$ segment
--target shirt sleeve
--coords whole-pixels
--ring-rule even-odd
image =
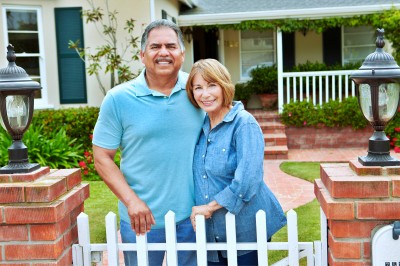
[[[264,140],[262,131],[258,124],[254,123],[247,123],[240,127],[235,133],[234,138],[238,162],[234,177],[230,185],[220,192],[213,198],[222,206],[235,215],[239,213],[245,204],[250,201],[260,188],[260,185],[263,181]]]
[[[119,148],[121,142],[122,134],[122,125],[120,117],[115,100],[112,94],[108,93],[104,99],[101,105],[98,119],[95,126],[93,133],[93,138],[92,143],[97,146],[108,149],[115,149]]]

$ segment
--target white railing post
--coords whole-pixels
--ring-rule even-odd
[[[261,210],[259,210],[256,215],[257,240],[258,260],[258,265],[261,266],[268,266],[268,251],[267,236],[266,219],[266,215],[265,211]]]
[[[289,246],[288,250],[289,256],[289,265],[291,266],[295,266],[299,265],[299,255],[298,238],[297,217],[297,216],[296,212],[292,209],[287,212],[288,228],[288,242]]]
[[[119,265],[119,254],[118,245],[117,224],[117,216],[113,212],[109,212],[106,216],[105,220],[106,224],[106,235],[107,243],[108,261],[109,265]]]
[[[235,216],[232,214],[228,212],[225,216],[226,222],[226,226],[227,246],[227,253],[228,265],[233,266],[237,266],[237,258],[236,237],[236,229]]]
[[[166,241],[166,245],[167,265],[172,266],[176,266],[178,265],[177,252],[177,245],[176,230],[175,213],[171,211],[167,211],[169,212],[165,215],[165,225]]]
[[[147,236],[147,234],[143,235],[140,235],[136,237],[137,251],[138,265],[141,266],[147,266],[149,265],[148,256]]]
[[[78,233],[78,241],[80,246],[82,246],[83,250],[83,265],[86,266],[90,266],[91,264],[91,252],[90,239],[89,220],[88,215],[87,215],[83,212],[78,215],[77,219]]]
[[[206,234],[205,223],[205,219],[204,215],[198,215],[195,217],[196,221],[196,240],[197,260],[197,265],[200,266],[207,266],[207,245]]]

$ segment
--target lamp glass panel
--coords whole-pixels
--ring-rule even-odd
[[[9,122],[11,128],[16,131],[23,130],[26,128],[29,116],[29,105],[28,96],[24,95],[10,95],[6,97],[6,105],[7,115]]]
[[[378,90],[379,90],[378,97],[379,120],[383,122],[387,122],[395,115],[397,108],[399,100],[400,85],[397,83],[385,83],[379,85]],[[366,119],[370,122],[374,122],[372,107],[371,92],[371,88],[369,84],[360,84],[359,89],[360,99],[360,103],[362,111]]]
[[[362,112],[365,117],[369,122],[373,122],[372,104],[371,97],[371,88],[369,84],[360,84],[359,87],[359,99]]]
[[[381,120],[385,122],[387,122],[391,119],[392,119],[395,114],[397,110],[399,100],[400,84],[396,83],[389,83],[385,84],[381,84],[379,87],[379,115]]]

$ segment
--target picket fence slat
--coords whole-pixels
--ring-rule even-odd
[[[107,230],[106,232],[107,246],[108,257],[108,261],[110,265],[119,265],[118,243],[117,226],[117,217],[115,213],[109,212],[106,216],[106,224],[110,226],[113,230]]]
[[[88,216],[84,213],[80,213],[77,218],[78,232],[78,242],[83,248],[83,261],[84,265],[90,265],[91,261],[91,254],[90,241],[89,220]]]
[[[137,251],[138,265],[141,266],[146,266],[149,264],[148,257],[148,249],[147,238],[147,234],[143,235],[140,235],[136,237],[137,245]]]
[[[176,229],[176,225],[175,214],[171,211],[169,211],[165,216],[165,223],[166,221],[165,227],[167,250],[167,254],[166,252],[167,258],[167,264],[170,265],[177,265],[178,261],[177,256]]]
[[[287,218],[288,222],[293,226],[288,227],[288,231],[289,255],[289,263],[291,266],[295,266],[299,265],[298,239],[297,222],[297,215],[295,211],[293,210],[289,210],[287,214]]]
[[[227,253],[228,265],[235,266],[237,266],[237,260],[236,239],[236,228],[235,217],[232,213],[228,213],[225,215],[226,223],[226,227],[227,247]]]
[[[207,266],[207,243],[206,238],[205,223],[205,219],[204,215],[199,215],[195,217],[196,225],[196,246],[197,256],[198,266]]]
[[[267,233],[267,229],[265,225],[266,223],[266,213],[263,211],[259,211],[256,215],[256,220],[257,240],[258,261],[259,266],[267,266],[268,264],[268,250]]]
[[[273,266],[292,266],[299,265],[299,259],[306,257],[307,265],[325,266],[328,263],[322,259],[325,247],[322,246],[326,239],[321,239],[321,241],[307,242],[298,242],[297,215],[295,211],[291,210],[287,212],[287,222],[288,242],[267,242],[266,215],[264,211],[259,211],[256,215],[257,242],[236,242],[236,232],[235,217],[232,213],[227,213],[226,217],[226,224],[227,242],[219,242],[207,243],[205,224],[205,218],[201,215],[196,216],[196,243],[177,243],[176,236],[176,227],[175,214],[170,210],[165,217],[166,231],[166,243],[147,243],[147,234],[139,236],[137,236],[137,244],[118,243],[117,230],[117,222],[116,215],[111,212],[106,216],[106,226],[107,244],[90,244],[89,217],[83,213],[79,215],[77,220],[78,228],[78,244],[73,245],[73,263],[77,266],[92,266],[92,252],[99,252],[108,251],[108,255],[109,265],[119,265],[119,252],[126,251],[137,251],[138,263],[139,266],[145,266],[149,264],[148,251],[165,251],[168,266],[178,266],[178,251],[189,250],[193,250],[197,252],[198,266],[207,266],[207,251],[216,250],[223,250],[227,251],[228,257],[228,264],[231,266],[237,265],[237,251],[242,250],[257,250],[259,262],[259,266],[268,266],[268,251],[273,250],[288,250],[288,257],[274,263]]]

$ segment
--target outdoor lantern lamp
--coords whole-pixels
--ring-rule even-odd
[[[23,68],[17,66],[15,62],[16,58],[14,48],[11,44],[7,46],[7,59],[9,62],[7,67],[0,70],[0,102],[1,124],[6,131],[12,136],[12,145],[8,148],[9,159],[9,163],[0,169],[0,174],[27,173],[40,168],[40,165],[36,163],[32,164],[28,161],[28,148],[23,144],[22,139],[23,135],[28,128],[32,119],[34,107],[34,92],[41,89],[40,84],[31,79]]]
[[[400,161],[390,155],[390,142],[385,133],[384,129],[388,123],[394,116],[398,108],[399,103],[400,81],[400,68],[397,64],[392,56],[383,50],[385,44],[383,36],[385,30],[377,29],[376,51],[367,56],[362,65],[359,69],[352,73],[350,77],[356,85],[358,101],[362,112],[365,117],[374,128],[374,134],[369,138],[368,153],[366,156],[361,156],[358,158],[360,163],[365,166],[395,166],[400,165]]]

